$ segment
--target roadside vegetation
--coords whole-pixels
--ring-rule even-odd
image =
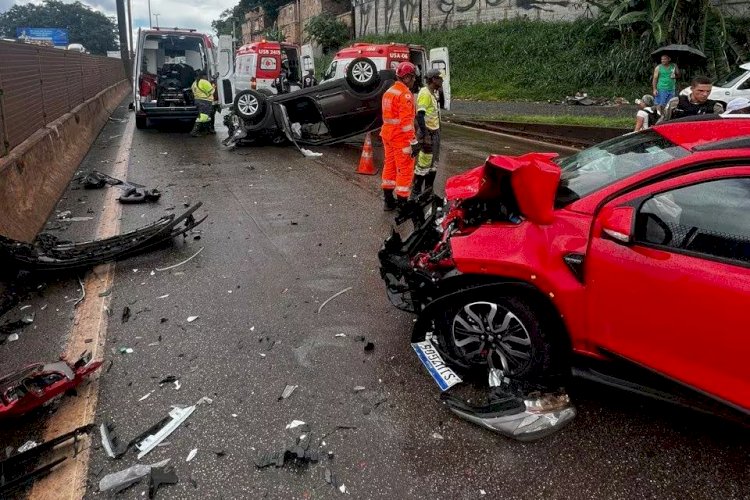
[[[633,117],[611,117],[589,116],[555,115],[485,115],[481,116],[473,116],[469,119],[476,121],[500,121],[518,123],[540,124],[563,125],[576,125],[581,126],[632,129],[634,122]]]

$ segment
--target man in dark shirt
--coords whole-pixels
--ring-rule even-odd
[[[314,74],[314,70],[310,69],[303,79],[303,83],[302,87],[305,88],[316,86],[318,83],[317,79],[316,79]]]
[[[670,100],[665,110],[661,121],[705,114],[719,114],[724,111],[723,106],[719,103],[708,98],[712,89],[712,83],[707,77],[699,76],[692,80],[691,85],[691,91],[689,95],[681,95]]]

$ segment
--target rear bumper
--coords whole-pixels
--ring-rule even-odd
[[[159,107],[155,106],[142,107],[137,114],[137,115],[146,117],[152,120],[163,120],[194,119],[198,117],[199,113],[197,106],[169,107]]]

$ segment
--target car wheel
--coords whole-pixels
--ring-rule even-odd
[[[435,330],[441,349],[449,361],[468,372],[486,377],[488,368],[502,369],[505,375],[520,379],[540,379],[551,373],[553,347],[547,336],[541,317],[528,301],[515,297],[480,298],[473,296],[468,296],[446,309]]]
[[[378,71],[374,62],[370,58],[362,57],[353,60],[348,66],[346,72],[346,78],[348,83],[353,87],[359,89],[367,88],[373,86],[379,79]]]
[[[135,125],[137,129],[145,129],[148,127],[147,118],[145,117],[140,116],[136,116],[135,121]]]
[[[269,97],[273,96],[274,94],[270,89],[266,88],[261,88],[257,90],[257,92],[266,96]]]
[[[257,119],[262,115],[265,108],[265,103],[266,97],[258,92],[251,90],[243,90],[236,95],[234,102],[234,108],[237,114],[244,120],[253,121]]]

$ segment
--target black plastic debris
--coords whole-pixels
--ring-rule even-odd
[[[18,268],[37,271],[53,271],[83,268],[106,262],[117,260],[142,252],[177,236],[186,234],[205,220],[206,216],[197,220],[193,214],[203,204],[199,202],[179,216],[171,215],[165,216],[150,224],[130,232],[109,238],[79,243],[61,240],[49,233],[42,233],[30,244],[0,236],[0,260]]]
[[[49,474],[60,464],[71,457],[66,455],[57,458],[45,464],[29,470],[29,467],[37,465],[41,457],[53,449],[59,450],[64,445],[72,445],[74,458],[78,452],[77,444],[80,437],[89,433],[93,426],[87,425],[76,429],[51,440],[40,444],[24,452],[10,456],[0,462],[0,498],[6,498],[5,494]]]
[[[124,306],[121,318],[122,323],[127,323],[131,316],[131,310],[129,306]]]
[[[367,342],[364,347],[364,351],[367,352],[371,352],[373,351],[375,347],[374,343],[370,342]]]
[[[178,478],[173,467],[153,467],[150,472],[149,489],[149,498],[154,499],[159,488],[163,485],[173,485],[178,483]]]
[[[161,192],[157,189],[146,189],[133,187],[129,187],[118,199],[121,203],[128,204],[133,204],[158,201],[161,196]]]
[[[305,434],[297,438],[295,443],[279,451],[273,451],[260,454],[255,460],[256,467],[260,469],[274,465],[277,469],[286,465],[299,466],[304,466],[310,463],[317,463],[320,459],[320,453],[316,450],[310,450],[310,436],[308,432],[304,430]]]
[[[100,435],[103,448],[104,446],[105,451],[110,458],[120,458],[128,451],[128,445],[120,441],[118,436],[115,434],[113,425],[109,423],[102,423],[100,426]]]
[[[174,375],[167,375],[167,376],[160,380],[159,383],[160,385],[164,384],[173,383],[179,380],[179,377],[178,377]]]

